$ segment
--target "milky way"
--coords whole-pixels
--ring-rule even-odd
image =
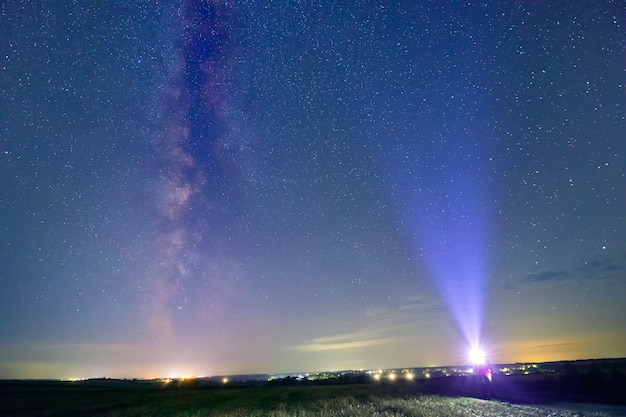
[[[626,14],[616,3],[380,4],[271,4],[192,1],[183,3],[111,5],[62,3],[51,5],[5,2],[0,5],[0,147],[0,377],[152,376],[415,366],[464,363],[466,343],[483,340],[494,362],[624,356],[626,352],[623,300],[626,265],[626,155],[623,51]]]

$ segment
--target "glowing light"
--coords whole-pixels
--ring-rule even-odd
[[[443,147],[437,150],[448,157],[445,169],[421,171],[417,158],[411,159],[397,171],[397,183],[400,206],[410,208],[403,213],[405,217],[403,223],[407,229],[407,235],[414,237],[413,243],[416,256],[423,259],[431,277],[466,343],[475,346],[482,338],[483,315],[485,311],[485,292],[491,257],[490,250],[491,222],[488,204],[491,191],[484,180],[485,161],[489,160],[486,146],[476,147],[469,152],[478,162],[474,164],[463,163],[469,154],[460,151],[462,142],[474,139],[459,130],[450,134]],[[406,169],[412,163],[414,169]],[[412,174],[416,171],[420,171],[418,175]]]
[[[407,380],[413,380],[414,378],[414,374],[409,372],[409,374],[408,372],[405,376]]]
[[[224,384],[227,384],[229,382],[228,378],[224,377],[222,380],[223,385]]]
[[[391,373],[388,375],[388,379],[392,381],[395,381],[396,379],[396,375],[395,373]]]
[[[377,373],[373,375],[373,379],[377,381],[381,380],[380,379],[380,374]]]
[[[486,355],[484,351],[482,349],[478,348],[472,348],[469,353],[469,359],[472,364],[477,365],[482,365],[486,363]]]

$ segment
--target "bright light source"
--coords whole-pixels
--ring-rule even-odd
[[[377,373],[373,375],[374,380],[379,381],[380,379],[380,374]]]
[[[406,379],[411,380],[415,379],[414,378],[414,377],[413,373],[409,373],[411,372],[408,373],[405,375]]]
[[[472,364],[477,365],[482,365],[486,363],[486,355],[484,351],[482,349],[478,348],[474,348],[470,350],[469,355],[469,359]]]
[[[396,377],[396,374],[394,373],[390,373],[388,376],[389,380],[394,381],[395,381]]]
[[[227,384],[229,382],[228,378],[224,377],[222,380],[223,385],[224,384]]]

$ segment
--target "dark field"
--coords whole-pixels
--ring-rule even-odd
[[[108,416],[112,417],[147,416],[288,416],[454,416],[473,415],[496,416],[550,416],[594,415],[615,416],[626,415],[624,407],[605,408],[573,405],[561,406],[563,402],[579,401],[587,403],[624,404],[626,393],[624,379],[617,379],[613,374],[605,372],[601,374],[587,373],[576,374],[494,375],[491,392],[486,392],[480,382],[470,377],[447,377],[391,382],[358,382],[334,381],[330,383],[305,383],[289,380],[272,384],[260,383],[231,386],[201,386],[197,380],[166,384],[156,381],[139,381],[102,379],[74,382],[46,381],[0,381],[0,416]],[[466,397],[492,397],[491,401]],[[527,404],[522,406],[509,403]]]
[[[540,416],[599,415],[612,416],[625,415],[623,406],[601,414],[600,407],[576,411],[576,406],[569,405],[566,410],[557,411],[560,402],[577,400],[589,402],[620,403],[626,396],[581,394],[583,388],[596,392],[591,386],[579,385],[584,381],[572,379],[572,383],[558,386],[559,380],[541,375],[511,376],[496,375],[493,382],[493,402],[466,397],[483,395],[480,387],[467,377],[446,377],[408,382],[378,383],[313,384],[293,382],[289,384],[260,384],[213,387],[199,387],[192,380],[176,386],[153,381],[125,381],[105,379],[75,382],[45,381],[1,381],[0,386],[0,416],[108,416],[112,417],[133,416],[306,416],[313,415],[442,416],[481,415]],[[511,405],[510,402],[526,403],[526,406]],[[553,410],[545,411],[553,403]]]

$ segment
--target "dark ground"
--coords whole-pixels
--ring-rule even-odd
[[[572,375],[568,376],[547,374],[525,375],[513,375],[507,376],[494,374],[491,384],[473,377],[453,377],[432,379],[423,384],[420,390],[429,393],[450,396],[466,396],[524,404],[542,404],[568,402],[598,403],[609,404],[626,404],[626,378],[622,375],[612,379],[604,376],[594,375]]]
[[[491,384],[476,377],[454,376],[391,382],[375,382],[365,376],[323,381],[298,381],[292,378],[264,383],[241,383],[237,385],[221,386],[204,385],[199,381],[173,381],[168,384],[156,381],[144,381],[101,379],[76,382],[46,381],[0,381],[0,416],[55,416],[114,415],[122,410],[127,415],[148,414],[157,409],[161,412],[181,410],[227,410],[244,405],[252,409],[269,409],[280,404],[299,404],[304,406],[316,401],[347,396],[365,400],[372,397],[404,397],[432,394],[444,396],[465,396],[490,399],[519,404],[535,404],[584,403],[626,405],[626,374],[621,366],[564,367],[560,372],[523,375],[506,375],[494,374]]]

